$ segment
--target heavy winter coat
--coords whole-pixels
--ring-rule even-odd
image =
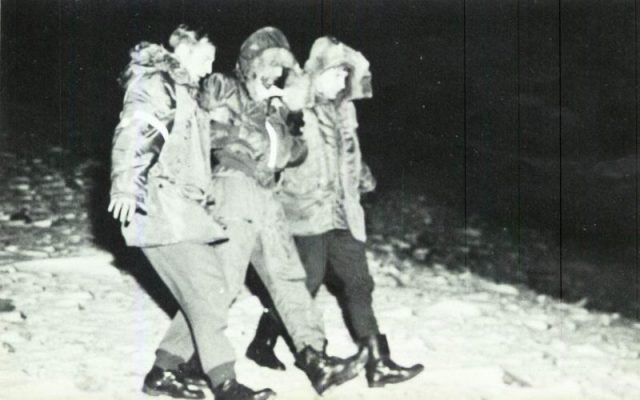
[[[354,237],[363,243],[366,239],[364,213],[360,200],[360,194],[375,189],[375,181],[368,167],[363,163],[357,133],[358,124],[353,100],[372,96],[369,63],[361,54],[332,38],[320,38],[313,45],[309,59],[305,65],[305,73],[310,77],[309,81],[328,68],[345,65],[349,72],[346,89],[336,101],[325,101],[318,99],[304,109],[304,122],[303,133],[308,149],[307,158],[300,166],[283,171],[279,197],[282,202],[293,234],[297,236],[316,235],[335,229],[349,229]]]
[[[255,73],[257,68],[269,64],[279,65],[287,69],[298,68],[295,60],[289,50],[289,45],[283,33],[274,28],[262,28],[249,37],[242,46],[235,77],[221,74],[213,74],[205,80],[199,99],[202,108],[211,112],[219,108],[225,108],[230,116],[228,121],[211,121],[212,146],[215,158],[219,164],[214,172],[220,173],[227,169],[240,171],[253,178],[266,187],[273,187],[275,174],[291,162],[295,162],[306,154],[306,148],[302,138],[290,136],[286,121],[288,110],[278,100],[270,101],[255,101],[249,96],[244,83],[249,75]]]
[[[184,242],[210,243],[223,239],[224,235],[221,227],[206,210],[207,192],[211,179],[209,132],[201,125],[205,119],[196,102],[197,85],[174,57],[161,46],[142,42],[131,51],[132,60],[123,74],[121,81],[126,91],[120,121],[116,128],[113,142],[111,180],[111,199],[126,198],[135,199],[137,209],[132,222],[123,226],[123,234],[128,245],[142,247]]]

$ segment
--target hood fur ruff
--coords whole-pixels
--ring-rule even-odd
[[[290,46],[286,37],[279,29],[272,27],[264,27],[250,35],[241,46],[239,58],[236,67],[239,75],[242,79],[246,79],[261,68],[265,66],[280,66],[290,69],[299,69],[298,64],[290,50]]]
[[[146,75],[151,75],[158,72],[162,72],[166,73],[178,84],[190,86],[197,86],[197,82],[192,81],[188,72],[181,66],[179,61],[168,51],[162,45],[154,44],[147,42],[141,42],[132,49],[130,51],[131,60],[119,78],[119,82],[125,90],[135,80],[139,77]]]
[[[309,58],[305,64],[304,69],[306,73],[313,77],[318,75],[329,68],[344,66],[348,69],[349,73],[347,80],[347,86],[344,100],[354,100],[372,97],[371,74],[369,61],[359,52],[332,37],[323,37],[316,40],[311,49]]]

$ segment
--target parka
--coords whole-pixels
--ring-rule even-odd
[[[313,82],[313,78],[329,68],[343,66],[348,70],[347,84],[343,93],[335,101],[328,101],[310,96],[303,110],[304,125],[302,129],[308,151],[305,161],[299,166],[283,170],[278,197],[283,205],[292,233],[297,236],[316,235],[335,229],[349,229],[354,237],[363,243],[366,239],[364,211],[360,203],[360,195],[375,189],[375,181],[368,167],[363,162],[357,133],[358,123],[353,100],[372,97],[370,64],[362,54],[331,37],[322,37],[314,43],[304,69],[308,82]],[[304,81],[299,77],[295,77],[299,81]]]
[[[210,139],[205,117],[196,100],[198,86],[175,57],[160,45],[142,42],[130,51],[131,60],[121,77],[121,83],[125,90],[123,109],[113,139],[111,175],[111,198],[125,197],[136,200],[136,211],[131,222],[122,226],[123,234],[128,245],[141,247],[163,245],[181,242],[210,243],[225,239],[223,229],[207,209],[208,196],[207,192],[211,180]]]
[[[199,98],[199,102],[202,108],[208,111],[213,111],[220,107],[226,108],[231,116],[229,121],[210,121],[211,143],[217,165],[213,173],[219,173],[227,169],[240,171],[257,180],[262,186],[273,187],[275,183],[275,173],[280,171],[289,164],[298,160],[306,155],[306,148],[301,138],[290,135],[287,123],[288,110],[279,100],[267,101],[254,101],[249,95],[245,86],[246,79],[263,65],[270,64],[279,65],[286,69],[300,69],[289,49],[289,44],[283,33],[276,28],[266,27],[255,32],[242,45],[234,76],[217,73],[211,75],[204,82]]]

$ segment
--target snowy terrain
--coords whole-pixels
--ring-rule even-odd
[[[325,399],[640,399],[640,324],[615,314],[590,312],[584,305],[607,297],[637,301],[611,292],[613,279],[629,279],[593,265],[581,275],[567,275],[568,288],[579,288],[571,298],[584,299],[574,304],[564,303],[517,285],[500,284],[480,278],[469,270],[503,281],[527,283],[527,271],[543,270],[556,255],[541,233],[527,232],[525,252],[510,241],[508,233],[493,232],[480,220],[461,221],[450,209],[421,194],[404,191],[380,193],[368,200],[370,266],[377,283],[374,300],[381,328],[388,335],[394,358],[401,364],[424,363],[426,371],[412,381],[382,389],[369,389],[363,376],[325,394]],[[108,400],[148,398],[140,392],[142,380],[151,365],[155,348],[170,319],[149,293],[162,292],[145,280],[144,289],[133,275],[150,277],[143,265],[115,266],[112,254],[99,248],[108,248],[120,256],[117,228],[104,213],[108,170],[95,161],[71,162],[63,150],[53,148],[47,153],[23,157],[0,151],[0,184],[4,189],[0,194],[0,400]],[[242,356],[254,332],[261,309],[259,302],[247,292],[233,305],[228,332],[237,350],[239,379],[253,387],[272,386],[282,399],[300,400],[318,398],[281,340],[276,349],[289,368],[283,373],[257,367]],[[347,357],[355,351],[334,299],[323,290],[318,298],[323,308],[330,353]]]
[[[413,381],[380,389],[367,389],[364,376],[332,390],[322,397],[330,399],[640,399],[640,324],[627,321],[614,314],[599,314],[587,311],[580,305],[565,304],[514,286],[492,283],[468,273],[453,273],[437,265],[433,268],[398,269],[391,258],[370,254],[371,269],[376,279],[375,305],[382,329],[388,334],[394,358],[400,363],[423,362],[426,371]],[[110,254],[94,251],[81,257],[26,261],[0,266],[0,299],[7,299],[0,316],[0,400],[53,400],[142,399],[147,397],[140,392],[141,381],[153,361],[153,351],[168,323],[168,317],[131,276],[116,269]],[[252,337],[261,309],[256,298],[245,292],[233,306],[228,332],[239,356],[237,367],[241,381],[255,387],[272,386],[281,399],[301,400],[317,398],[301,371],[296,369],[287,347],[280,340],[275,350],[288,366],[287,372],[277,372],[258,367],[241,355]],[[323,290],[318,298],[323,307],[330,353],[347,356],[355,350],[342,321],[335,300]]]

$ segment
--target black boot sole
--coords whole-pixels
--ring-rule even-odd
[[[242,399],[261,400],[266,400],[276,396],[276,394],[273,390],[269,389],[258,392],[254,392],[253,394],[245,393],[241,393],[229,394],[234,398],[238,398],[237,395],[243,396]],[[230,395],[220,394],[216,396],[214,392],[214,398],[216,399],[219,397],[224,397]]]
[[[406,376],[393,379],[377,381],[372,382],[372,381],[368,379],[368,384],[369,388],[381,388],[387,385],[401,383],[412,379],[418,375],[425,369],[423,368],[417,370]]]
[[[356,378],[359,374],[360,371],[354,371],[350,374],[342,376],[338,376],[324,385],[320,386],[313,385],[313,386],[317,393],[321,395],[328,390],[334,387],[336,387]]]
[[[172,398],[183,399],[205,399],[205,397],[193,397],[175,396],[165,392],[153,389],[147,387],[143,387],[142,392],[148,395],[156,397],[163,396]]]
[[[314,387],[314,388],[319,395],[323,393],[330,388],[339,386],[347,382],[356,378],[361,373],[365,366],[368,357],[366,353],[356,355],[356,359],[353,360],[354,365],[355,368],[352,369],[350,374],[345,375],[336,377],[333,381],[331,381],[322,388]]]
[[[264,393],[263,393],[254,398],[254,400],[266,400],[268,399],[276,396],[276,393],[273,391],[269,391]]]
[[[184,384],[187,386],[195,387],[199,389],[204,388],[208,388],[208,385],[206,381],[204,380],[198,380],[196,381],[188,379],[184,379]]]
[[[338,386],[343,384],[358,377],[358,376],[362,370],[360,367],[359,369],[353,370],[351,373],[344,376],[338,377],[335,382],[332,386]]]
[[[359,354],[354,357],[356,357],[353,361],[353,369],[351,370],[351,374],[339,378],[334,385],[337,386],[341,385],[355,378],[361,373],[365,366],[368,358],[367,353],[362,353],[364,354]]]

